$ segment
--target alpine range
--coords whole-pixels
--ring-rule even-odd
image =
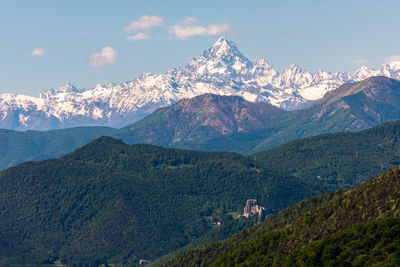
[[[320,71],[314,74],[296,65],[291,65],[280,73],[264,59],[257,60],[252,62],[240,52],[234,42],[224,37],[220,37],[210,48],[204,51],[202,55],[193,59],[183,68],[174,68],[163,74],[144,74],[135,80],[117,84],[113,83],[98,84],[90,89],[80,89],[70,84],[64,86],[58,89],[44,91],[37,97],[14,94],[0,94],[0,128],[19,130],[46,130],[82,126],[99,126],[122,127],[143,118],[159,108],[171,105],[182,99],[190,98],[207,93],[223,95],[237,95],[253,102],[266,102],[286,110],[294,110],[310,106],[314,101],[323,97],[325,93],[337,88],[344,83],[360,81],[372,76],[384,76],[400,80],[400,61],[383,64],[379,70],[362,67],[352,74],[341,72],[331,72]]]
[[[400,0],[273,1],[256,0],[150,1],[79,1],[1,1],[0,8],[0,230],[0,266],[92,267],[245,267],[400,266],[400,33],[399,20]]]

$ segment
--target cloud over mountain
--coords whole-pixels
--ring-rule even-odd
[[[193,17],[187,17],[182,21],[175,25],[171,26],[169,32],[173,34],[176,38],[181,39],[186,39],[194,36],[205,35],[217,35],[223,33],[228,33],[231,29],[230,25],[226,23],[222,24],[211,24],[203,26],[197,18]]]

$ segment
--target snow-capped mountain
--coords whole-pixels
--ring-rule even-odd
[[[116,127],[124,126],[144,117],[158,108],[168,106],[184,98],[191,98],[201,94],[210,93],[222,95],[236,95],[241,96],[250,101],[264,101],[287,110],[299,109],[310,105],[313,101],[321,98],[327,92],[336,88],[346,82],[359,81],[371,76],[381,75],[400,80],[400,62],[395,62],[383,65],[380,70],[374,70],[363,66],[352,75],[340,72],[331,73],[320,71],[314,74],[296,65],[291,65],[281,73],[275,69],[264,59],[252,61],[242,55],[233,42],[221,36],[214,45],[192,60],[183,68],[175,68],[164,74],[145,74],[132,81],[117,84],[113,83],[99,84],[90,89],[79,89],[69,84],[56,90],[50,90],[40,93],[39,97],[32,97],[23,95],[7,94],[0,95],[0,128],[20,130],[33,129],[43,130],[86,125],[104,125]]]

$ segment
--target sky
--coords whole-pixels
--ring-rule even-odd
[[[130,81],[145,73],[163,73],[174,67],[182,67],[209,47],[222,35],[236,43],[241,53],[252,60],[263,58],[280,71],[292,64],[296,64],[312,72],[322,70],[331,72],[342,71],[352,72],[363,65],[379,69],[381,64],[400,57],[400,1],[396,0],[337,0],[333,1],[295,0],[260,0],[238,1],[234,0],[170,1],[87,0],[83,1],[67,0],[1,0],[0,5],[0,93],[18,93],[36,96],[42,91],[70,83],[80,88],[90,88],[99,83]]]

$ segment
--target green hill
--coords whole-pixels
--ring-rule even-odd
[[[163,266],[400,266],[400,167],[387,171],[378,178],[372,179],[358,187],[350,190],[329,193],[303,201],[277,214],[258,226],[245,230],[224,241],[207,244],[184,252],[158,265]]]
[[[59,261],[72,265],[111,263],[134,266],[141,259],[154,259],[185,246],[210,232],[220,232],[207,240],[224,238],[254,223],[254,220],[236,219],[236,214],[242,211],[247,199],[255,198],[271,212],[279,210],[308,196],[315,194],[319,189],[294,178],[257,165],[252,159],[236,154],[183,151],[144,145],[129,146],[117,140],[107,137],[102,137],[60,159],[24,163],[0,172],[0,236],[1,240],[0,265],[39,265]],[[223,226],[217,226],[215,222],[221,222]]]
[[[374,177],[384,170],[400,164],[400,121],[394,121],[367,130],[351,133],[343,133],[327,134],[296,140],[271,150],[268,150],[251,155],[252,158],[256,160],[257,164],[310,181],[321,181],[327,188],[331,188],[332,190],[352,187],[358,185],[370,177]]]
[[[115,129],[106,127],[79,127],[73,128],[59,130],[45,131],[28,131],[22,132],[0,129],[0,170],[26,161],[40,160],[59,157],[71,152],[75,149],[82,146],[99,137],[112,135],[115,131]]]

